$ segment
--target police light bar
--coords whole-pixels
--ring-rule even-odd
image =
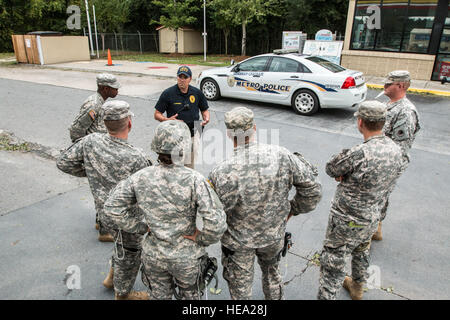
[[[277,49],[273,50],[273,53],[276,54],[282,54],[295,53],[299,53],[299,49]]]

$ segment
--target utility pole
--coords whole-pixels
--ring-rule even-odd
[[[206,0],[204,0],[204,31],[202,35],[203,35],[204,41],[204,61],[206,61],[206,52],[207,48],[206,47],[207,41],[206,25]]]
[[[94,21],[95,31],[96,43],[97,55],[98,60],[99,58],[98,40],[97,29],[96,18],[95,9],[95,5],[93,5],[93,9]]]
[[[88,26],[90,42],[91,50],[91,56],[94,56],[95,54],[93,50],[93,46],[92,33],[91,28],[89,15],[89,11],[88,0],[85,0],[86,10]]]

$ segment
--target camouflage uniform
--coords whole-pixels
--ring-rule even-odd
[[[143,264],[143,277],[147,280],[152,299],[171,299],[174,293],[174,281],[178,287],[182,299],[200,299],[197,287],[197,278],[199,274],[199,258],[205,254],[205,247],[218,241],[226,229],[225,214],[222,206],[216,194],[207,181],[201,174],[189,168],[183,166],[183,159],[170,165],[161,163],[140,171],[118,184],[105,204],[106,215],[121,229],[129,232],[133,232],[142,219],[129,210],[137,205],[143,213],[150,229],[150,233],[146,237],[143,242],[142,260]],[[190,148],[190,133],[186,123],[174,120],[169,120],[159,124],[152,142],[152,150],[158,153],[172,154],[172,160],[178,151]],[[198,214],[203,220],[203,229],[194,242],[182,236],[191,235],[196,231],[196,218]]]
[[[390,139],[383,135],[377,135],[369,138],[365,142],[350,149],[344,149],[341,153],[334,155],[326,165],[326,173],[333,178],[344,177],[337,187],[332,205],[323,249],[320,260],[320,286],[318,294],[318,299],[335,299],[345,277],[345,261],[348,256],[352,255],[352,277],[355,282],[362,283],[366,281],[370,257],[370,243],[372,235],[376,231],[380,214],[380,210],[385,200],[386,195],[395,183],[402,170],[402,156],[400,148]],[[384,105],[376,101],[367,101],[362,103],[356,115],[367,120],[379,121],[385,119],[386,113]]]
[[[396,143],[401,147],[404,159],[404,171],[410,162],[409,152],[415,139],[416,134],[420,129],[419,116],[416,108],[406,96],[405,97],[395,102],[387,102],[387,113],[386,122],[383,129],[383,132]],[[393,71],[388,76],[384,83],[392,83],[396,81],[410,81],[409,73],[406,71]],[[381,221],[385,219],[389,201],[388,200],[389,194],[382,210]]]
[[[102,96],[97,91],[96,93],[88,97],[81,107],[78,115],[74,120],[69,129],[70,137],[73,142],[89,134],[94,132],[107,133],[107,130],[104,124],[103,117],[103,109],[102,107],[105,102]],[[120,85],[112,74],[101,74],[97,76],[97,86],[107,86],[118,89]]]
[[[317,179],[317,170],[299,154],[293,154],[283,147],[250,142],[246,144],[242,144],[235,148],[233,156],[214,168],[208,177],[224,206],[227,217],[228,228],[221,240],[222,250],[223,277],[227,281],[232,299],[251,299],[255,255],[262,270],[262,282],[265,299],[283,299],[283,285],[279,268],[280,254],[283,247],[286,224],[289,213],[296,215],[312,211],[321,198],[321,186]],[[236,108],[225,114],[225,123],[232,136],[240,130],[253,134],[253,112],[246,108]],[[288,200],[289,191],[294,186],[297,192],[292,201]]]
[[[142,151],[132,146],[125,140],[101,133],[92,133],[77,142],[59,156],[56,167],[65,172],[77,176],[87,176],[94,199],[96,210],[99,214],[100,222],[100,233],[105,233],[112,229],[116,244],[117,251],[112,260],[112,266],[114,270],[114,287],[117,294],[123,296],[130,292],[134,284],[141,262],[140,256],[142,239],[148,228],[143,224],[140,229],[130,233],[126,232],[118,232],[104,214],[103,206],[111,190],[122,180],[134,173],[150,165]],[[105,103],[106,110],[105,115],[105,120],[119,120],[131,115],[128,103],[121,101],[113,101]]]

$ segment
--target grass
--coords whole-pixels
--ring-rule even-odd
[[[213,66],[217,67],[230,65],[231,58],[237,62],[242,61],[248,57],[236,56],[214,55],[207,55],[207,59],[208,60],[204,61],[204,55],[196,55],[174,54],[137,54],[133,53],[123,54],[115,54],[112,50],[111,54],[113,60],[143,61],[150,62],[164,63],[183,64],[188,64],[209,66]],[[101,58],[105,58],[107,55],[101,55]]]
[[[28,143],[24,142],[25,143],[16,144],[12,142],[9,136],[5,135],[0,135],[0,150],[13,151],[19,151],[26,152],[30,151],[30,147],[29,147]]]
[[[12,52],[7,52],[5,53],[0,53],[0,59],[6,59],[15,57],[15,54]]]

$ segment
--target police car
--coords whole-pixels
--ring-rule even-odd
[[[331,108],[354,107],[365,100],[367,92],[367,86],[362,72],[347,69],[318,56],[303,55],[296,53],[272,53],[251,57],[235,65],[224,67],[208,69],[200,74],[197,80],[202,91],[208,100],[216,100],[222,97],[229,97],[287,105],[291,105],[295,112],[302,115],[311,115],[315,113],[321,108]]]

